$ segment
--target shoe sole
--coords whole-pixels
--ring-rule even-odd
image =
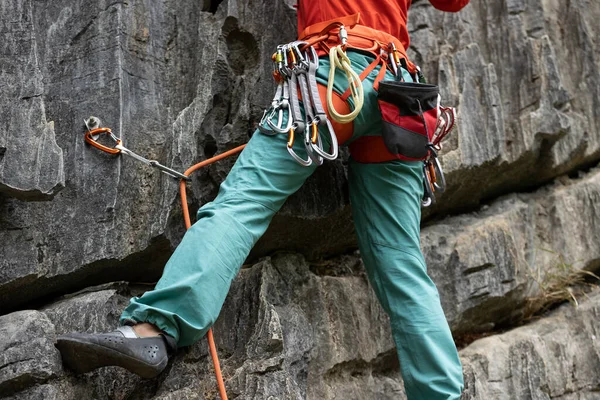
[[[87,342],[74,339],[60,339],[57,344],[62,356],[64,363],[71,369],[78,373],[85,373],[97,368],[108,366],[117,366],[122,367],[135,374],[145,378],[153,378],[159,375],[166,366],[168,362],[168,357],[164,357],[158,364],[149,364],[110,348]]]

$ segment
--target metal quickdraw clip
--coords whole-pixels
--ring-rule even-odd
[[[339,27],[339,31],[338,35],[340,40],[340,42],[344,51],[346,50],[348,38],[348,33],[343,24],[342,23]]]
[[[303,166],[308,166],[312,165],[313,160],[309,157],[305,160],[300,157],[293,149],[293,147],[295,140],[295,132],[299,125],[295,123],[290,129],[288,133],[288,137],[287,148],[288,152],[292,157],[296,161]]]
[[[165,166],[154,160],[149,160],[124,147],[120,138],[113,134],[110,128],[105,128],[99,127],[100,120],[95,117],[91,117],[84,121],[87,131],[84,137],[85,141],[89,144],[104,152],[111,154],[124,154],[130,156],[135,159],[158,169],[168,175],[175,178],[189,181],[190,177]],[[114,147],[106,146],[98,142],[98,140],[102,134],[105,134],[116,143]]]
[[[430,156],[423,162],[423,172],[424,196],[422,202],[423,207],[427,207],[435,203],[435,192],[443,193],[446,189],[446,180],[434,146],[431,142],[428,146],[430,149]]]
[[[308,67],[306,71],[307,79],[307,86],[310,99],[314,108],[314,118],[311,122],[312,130],[306,133],[306,138],[305,143],[306,147],[321,157],[328,160],[335,160],[338,156],[338,146],[337,138],[332,125],[325,111],[321,102],[317,86],[316,76],[316,72],[319,66],[319,58],[313,46],[306,50],[305,59],[308,60]],[[323,125],[329,137],[331,153],[328,153],[323,150],[320,140],[318,128]]]
[[[402,74],[400,68],[400,58],[398,52],[394,43],[390,42],[387,47],[388,61],[391,67],[393,73],[396,78],[400,80],[403,80]]]

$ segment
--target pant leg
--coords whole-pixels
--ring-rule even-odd
[[[420,247],[420,202],[422,195],[422,163],[397,161],[374,164],[361,164],[351,160],[349,172],[350,197],[360,250],[370,281],[381,304],[390,317],[393,336],[396,344],[407,395],[410,400],[459,399],[463,386],[462,368],[452,336],[441,306],[437,289],[427,274],[425,262]]]
[[[273,216],[281,207],[289,195],[296,192],[316,167],[303,167],[292,159],[286,149],[286,135],[269,136],[256,132],[251,139],[220,188],[217,198],[200,209],[198,213],[198,221],[190,228],[166,265],[163,274],[155,289],[138,298],[133,298],[121,317],[122,322],[129,320],[152,323],[175,338],[180,346],[190,345],[201,338],[213,324],[220,312],[231,283],[253,246],[266,230]],[[294,148],[300,155],[304,155],[302,140],[297,140]]]

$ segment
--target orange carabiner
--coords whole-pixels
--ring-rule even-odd
[[[292,148],[295,141],[295,131],[293,127],[289,129],[288,136],[287,148]]]
[[[119,145],[123,142],[113,134],[110,128],[95,128],[97,129],[88,130],[85,135],[85,141],[89,144],[97,148],[98,149],[110,154],[118,154],[122,151],[116,148],[112,148],[101,144],[96,140],[95,141],[94,136],[102,134],[106,134],[110,137],[115,141],[116,145]]]
[[[434,165],[431,161],[427,163],[427,167],[429,171],[429,175],[428,175],[430,183],[433,185],[435,185],[437,182],[437,176]],[[435,187],[433,189],[433,191],[435,191]]]

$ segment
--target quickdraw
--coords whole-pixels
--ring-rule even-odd
[[[424,186],[424,196],[422,202],[423,207],[427,207],[435,203],[435,192],[442,193],[446,190],[446,180],[438,157],[438,153],[441,149],[441,141],[451,132],[455,125],[456,121],[456,109],[453,107],[444,107],[438,105],[438,116],[436,129],[433,136],[432,142],[428,144],[429,150],[429,156],[424,162],[423,166]]]
[[[123,144],[122,140],[114,134],[110,128],[105,128],[99,127],[99,120],[95,117],[91,117],[84,121],[87,129],[85,136],[85,141],[89,144],[104,152],[111,154],[124,154],[144,163],[145,164],[156,168],[162,172],[174,178],[188,180],[190,178],[183,174],[161,164],[155,160],[150,160],[143,157],[126,148]],[[102,134],[108,136],[115,144],[113,148],[102,144],[98,141]]]
[[[313,164],[320,165],[326,160],[335,160],[339,153],[339,146],[335,132],[321,101],[316,80],[316,72],[319,67],[319,57],[314,47],[305,41],[295,41],[287,44],[279,45],[272,57],[274,69],[273,76],[277,84],[277,89],[269,109],[264,112],[259,125],[260,132],[269,135],[284,133],[288,135],[287,151],[300,165],[309,166]],[[331,49],[336,66],[343,69],[347,74],[355,103],[355,109],[349,115],[341,115],[336,112],[331,102],[332,90],[328,89],[328,106],[333,119],[346,123],[352,121],[360,111],[363,102],[362,83],[351,67],[350,61],[345,54],[345,42],[348,34],[341,25],[339,36],[342,44]],[[293,148],[296,137],[303,137],[306,158],[300,157]],[[329,152],[324,150],[320,130],[326,135],[331,147]],[[300,105],[299,92],[302,99],[303,111]],[[287,113],[287,122],[283,122]],[[335,74],[335,65],[332,70]]]

